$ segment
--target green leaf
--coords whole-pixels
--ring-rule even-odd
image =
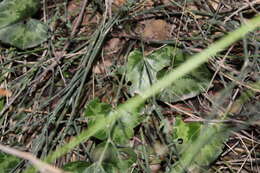
[[[101,159],[102,156],[102,162],[116,164],[118,162],[117,151],[117,150],[114,145],[110,144],[112,143],[107,144],[106,140],[105,142],[103,142],[99,144],[95,147],[93,152],[91,154],[93,160],[97,162]]]
[[[117,163],[117,167],[121,170],[126,170],[130,168],[135,162],[136,164],[137,159],[137,155],[132,148],[120,148],[118,149],[119,153],[119,162]]]
[[[180,156],[180,158],[185,157],[185,158],[189,156],[191,152],[190,151],[194,145],[197,140],[200,140],[201,135],[208,136],[209,140],[201,141],[199,142],[203,143],[196,155],[196,159],[192,159],[191,158],[192,162],[189,167],[189,170],[196,169],[209,166],[210,164],[218,158],[221,153],[224,146],[224,141],[228,138],[227,131],[223,130],[219,125],[212,125],[212,124],[207,126],[197,122],[189,123],[184,123],[180,118],[176,118],[176,124],[175,122],[173,137],[175,141],[177,151]],[[181,167],[182,160],[181,160],[175,164],[175,171],[183,169]]]
[[[25,49],[29,48],[34,47],[48,39],[48,27],[44,24],[37,20],[33,19],[29,19],[26,21],[22,21],[1,29],[0,30],[0,41],[4,43],[12,45],[21,49]]]
[[[134,128],[142,121],[139,115],[139,108],[138,110],[134,110],[131,112],[124,112],[122,117],[116,122],[116,126],[114,127],[113,134],[113,139],[117,142],[121,144],[128,143],[128,140],[134,136]]]
[[[188,123],[184,123],[180,117],[177,117],[175,121],[174,130],[173,128],[174,133],[173,136],[176,143],[176,147],[179,153],[182,153],[190,142],[194,141],[198,136],[200,131],[201,125],[201,124],[196,122]]]
[[[169,87],[159,94],[158,98],[163,101],[170,102],[174,102],[182,100],[185,100],[194,97],[204,91],[209,87],[210,87],[210,82],[212,78],[212,74],[211,73],[208,69],[206,65],[203,65],[198,68],[194,70],[189,74],[186,75],[179,79]],[[166,72],[160,72],[165,74],[162,76],[166,75],[169,71],[167,70]]]
[[[63,168],[66,172],[67,171],[74,173],[83,173],[85,169],[91,165],[89,162],[81,161],[74,161],[76,162],[71,162],[64,165]]]
[[[14,156],[6,154],[2,152],[0,152],[0,170],[1,170],[0,172],[11,172],[17,165],[21,160],[18,158]]]
[[[109,115],[109,114],[112,110],[112,106],[106,103],[103,103],[98,100],[100,99],[95,99],[91,101],[87,104],[87,105],[85,109],[85,116],[89,118],[88,126],[91,128],[91,126],[94,126],[96,121],[99,119],[105,119],[105,116]],[[94,137],[95,137],[101,140],[105,140],[108,136],[109,132],[109,127],[103,127],[105,128],[95,134]]]
[[[90,117],[95,117],[97,115],[103,114],[107,114],[112,110],[112,106],[106,103],[100,102],[100,100],[96,98],[89,102],[85,110],[85,116]]]
[[[130,90],[130,92],[132,95],[136,94],[140,94],[146,89],[156,82],[157,80],[156,76],[158,71],[162,70],[162,69],[170,64],[172,58],[172,52],[171,54],[172,48],[170,47],[165,47],[163,48],[158,50],[150,55],[146,57],[143,56],[142,52],[135,50],[130,53],[128,57],[127,69],[126,76],[127,81],[131,81],[132,83]]]
[[[103,167],[98,164],[99,163],[95,163],[93,164],[87,168],[85,169],[83,173],[106,173],[106,172]]]
[[[148,88],[154,83],[169,73],[173,69],[177,67],[188,59],[189,59],[189,56],[185,55],[182,51],[173,47],[167,46],[160,49],[145,57],[143,55],[140,51],[136,50],[132,51],[129,55],[128,60],[126,74],[126,79],[132,83],[130,89],[130,95],[140,94]],[[193,97],[197,95],[203,91],[209,86],[211,79],[212,75],[206,66],[207,65],[202,65],[202,66],[193,71],[189,74],[179,79],[173,84],[169,87],[163,90],[157,97],[160,100],[170,102],[174,102],[186,99]]]
[[[0,3],[0,29],[1,29],[7,26],[15,23],[30,17],[36,13],[40,6],[40,1],[38,0],[5,0]]]
[[[128,141],[131,137],[133,137],[134,133],[133,129],[141,122],[139,115],[140,110],[136,110],[132,110],[134,111],[131,113],[125,112],[123,116],[118,120],[116,124],[112,125],[108,125],[106,126],[101,130],[93,136],[101,140],[105,140],[110,135],[108,134],[112,132],[112,139],[119,143],[124,143]],[[86,107],[85,112],[85,116],[89,118],[89,124],[88,122],[89,128],[90,128],[95,125],[96,121],[99,119],[104,119],[108,116],[110,116],[113,112],[112,106],[106,103],[103,103],[98,100],[99,99],[95,99],[88,103]]]
[[[128,147],[122,148],[123,147],[117,148],[113,145],[110,143],[108,144],[105,142],[102,143],[97,145],[91,154],[92,158],[95,162],[99,162],[102,156],[102,166],[106,171],[107,172],[112,173],[116,171],[116,172],[124,170],[125,172],[136,162],[137,158],[137,156],[133,149]]]

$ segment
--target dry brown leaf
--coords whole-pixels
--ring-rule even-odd
[[[144,26],[143,32],[141,32],[142,37],[147,40],[168,40],[170,35],[170,25],[165,21],[160,19],[156,20],[154,19],[149,20],[145,21]]]
[[[113,38],[109,40],[105,46],[104,49],[110,52],[113,51],[113,52],[117,50],[120,46],[120,44],[123,42],[118,38]]]
[[[94,66],[93,71],[93,73],[100,74],[105,73],[107,68],[109,68],[113,63],[114,56],[113,55],[119,51],[122,48],[123,42],[121,39],[117,38],[113,38],[109,40],[108,40],[104,47],[103,52],[104,50],[104,56],[100,62]]]
[[[101,63],[98,63],[98,64],[94,66],[92,71],[94,72],[92,73],[98,74],[102,74],[106,72],[106,69],[112,65],[112,62],[109,60],[105,60]]]

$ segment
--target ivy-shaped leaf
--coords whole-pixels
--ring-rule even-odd
[[[48,27],[40,21],[33,19],[29,18],[36,13],[40,6],[40,0],[5,0],[0,3],[0,42],[11,45],[17,47],[21,49],[25,49],[34,47],[40,44],[48,39]]]
[[[207,126],[203,124],[197,122],[189,123],[184,123],[180,118],[176,118],[176,121],[174,126],[174,130],[173,137],[175,141],[177,151],[181,159],[182,158],[193,157],[188,155],[191,155],[190,151],[197,140],[200,140],[200,135],[208,137],[207,141],[199,141],[203,143],[201,148],[197,151],[196,157],[189,166],[188,170],[198,169],[209,166],[210,164],[218,158],[221,153],[224,146],[224,140],[228,139],[228,135],[227,130],[220,125],[214,124],[216,125],[209,125]],[[175,164],[174,169],[176,171],[182,170],[181,164],[182,160],[181,160]]]
[[[171,53],[172,49],[171,47],[165,47],[156,51],[150,55],[145,57],[143,55],[141,51],[135,50],[130,53],[128,57],[127,69],[126,76],[127,81],[131,81],[132,84],[130,88],[130,92],[132,95],[136,94],[140,94],[154,83],[157,81],[156,74],[165,67],[169,65],[170,65],[171,59],[173,58]]]
[[[130,91],[130,95],[140,94],[165,75],[188,59],[190,56],[185,55],[182,51],[173,47],[167,46],[155,51],[149,55],[144,57],[141,51],[135,50],[129,54],[126,73],[126,79],[131,82]],[[157,99],[164,101],[170,102],[174,102],[190,98],[195,96],[204,91],[209,86],[211,79],[212,75],[205,65],[203,65],[198,68],[194,70],[189,74],[177,80],[169,87],[164,90],[158,94]]]
[[[101,102],[100,101],[99,99],[93,99],[93,100],[89,102],[85,110],[85,115],[88,117],[94,117],[94,119],[96,115],[104,114],[108,114],[112,109],[112,106],[109,104]]]
[[[137,155],[136,154],[132,148],[125,147],[121,147],[117,148],[113,145],[111,143],[107,144],[106,140],[105,142],[98,144],[91,153],[91,155],[92,159],[96,162],[99,162],[102,156],[102,167],[109,173],[119,172],[123,170],[127,173],[126,169],[127,170],[135,163],[137,159]]]
[[[119,119],[115,125],[111,127],[109,125],[105,127],[100,131],[98,132],[93,136],[101,140],[105,140],[108,136],[112,129],[112,136],[115,141],[119,143],[124,143],[128,141],[134,134],[134,127],[136,127],[141,121],[139,117],[139,110],[136,110],[130,113],[126,113]],[[85,112],[85,116],[89,118],[89,123],[88,121],[89,128],[95,124],[97,119],[104,119],[111,114],[113,110],[111,105],[104,103],[101,102],[97,99],[95,99],[88,103],[86,107]]]
[[[22,21],[1,29],[0,30],[0,40],[4,43],[8,44],[13,45],[21,49],[24,49],[34,47],[46,40],[47,40],[48,36],[48,27],[39,21],[34,19],[29,19],[26,21]]]
[[[202,124],[195,122],[189,123],[185,123],[180,119],[182,118],[177,117],[175,121],[173,132],[174,130],[174,132],[173,136],[175,140],[176,146],[177,149],[179,153],[183,152],[181,151],[186,149],[185,148],[190,141],[194,141],[194,137],[196,139],[200,131],[201,125]]]
[[[120,148],[119,151],[119,162],[117,162],[117,166],[119,169],[120,170],[126,170],[130,168],[135,162],[136,164],[137,159],[137,155],[132,148]]]
[[[39,8],[40,2],[39,0],[4,0],[4,1],[0,3],[0,29],[5,27],[9,25],[25,19],[35,14]]]

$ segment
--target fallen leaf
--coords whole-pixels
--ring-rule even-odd
[[[105,73],[107,68],[109,68],[112,64],[113,63],[109,60],[105,60],[103,61],[100,63],[99,63],[93,67],[93,73],[97,74],[101,74]]]
[[[141,36],[146,40],[168,40],[170,35],[170,25],[165,21],[160,19],[156,20],[155,19],[151,19],[144,22],[144,28],[141,32]]]
[[[109,40],[105,46],[104,49],[109,52],[113,52],[117,51],[120,46],[121,46],[122,42],[119,38],[113,38]]]
[[[113,65],[113,62],[115,58],[114,55],[121,49],[124,42],[124,41],[118,38],[113,38],[109,40],[108,40],[104,47],[104,56],[100,62],[99,62],[94,66],[93,71],[96,74],[102,74],[107,72],[106,70]]]
[[[152,85],[175,68],[179,66],[188,59],[191,57],[180,50],[170,46],[165,47],[161,48],[146,56],[144,56],[142,52],[138,50],[134,50],[129,54],[128,59],[126,75],[126,80],[131,82],[131,87],[130,85],[129,91],[131,95],[140,94],[140,95]],[[157,99],[162,101],[171,103],[179,101],[188,99],[194,97],[203,92],[210,86],[210,82],[212,78],[212,75],[208,69],[206,65],[201,65],[200,67],[194,70],[190,73],[180,78],[174,82],[171,86],[164,89],[157,95]]]

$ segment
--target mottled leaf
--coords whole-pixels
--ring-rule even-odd
[[[35,14],[39,8],[40,2],[40,0],[5,0],[1,2],[0,3],[0,29],[9,25],[25,19]]]
[[[111,105],[106,103],[100,102],[100,100],[98,99],[93,99],[93,100],[89,102],[85,110],[85,115],[88,117],[95,117],[97,115],[103,114],[107,114],[111,111],[112,107]]]
[[[111,173],[120,171],[124,170],[125,172],[135,163],[137,159],[137,155],[136,154],[132,148],[124,147],[119,147],[117,148],[113,145],[111,143],[107,144],[107,142],[103,142],[103,143],[97,145],[91,154],[91,158],[96,162],[100,161],[102,155],[102,167],[107,171],[105,172]]]
[[[177,67],[188,59],[190,56],[185,55],[182,51],[173,47],[167,46],[155,51],[151,54],[147,56],[143,56],[143,55],[140,51],[136,50],[130,53],[128,59],[126,77],[127,81],[131,81],[130,92],[131,95],[140,94],[161,78],[171,71],[173,69]],[[169,87],[165,89],[157,95],[157,99],[164,101],[170,102],[174,102],[190,98],[195,96],[204,91],[209,86],[211,79],[212,75],[205,65],[203,65],[198,68],[192,71],[192,72],[177,80]]]
[[[24,49],[34,47],[48,39],[48,27],[44,24],[37,20],[33,19],[29,19],[26,21],[22,21],[6,27],[0,29],[0,41],[4,43],[12,45],[21,49]]]
[[[193,161],[189,165],[189,170],[197,170],[203,167],[205,168],[218,158],[221,153],[224,146],[224,140],[228,139],[228,135],[227,130],[220,125],[216,124],[205,125],[199,122],[187,123],[183,122],[180,118],[176,118],[176,121],[174,127],[174,131],[173,136],[176,146],[177,151],[180,158],[185,158],[192,157],[191,152],[192,148],[199,139],[203,146],[197,151],[195,151],[196,155],[196,159],[190,159]],[[181,166],[182,160],[181,160],[175,164],[174,169],[175,171],[183,169]],[[206,140],[202,142],[200,136],[203,136]]]
[[[154,83],[157,81],[157,76],[156,78],[157,73],[165,67],[169,65],[170,65],[171,59],[173,59],[173,55],[171,51],[174,50],[170,47],[165,47],[163,48],[158,50],[148,56],[143,56],[142,52],[141,52],[137,50],[132,51],[128,57],[127,70],[126,75],[126,79],[132,83],[130,88],[130,92],[132,95],[136,94],[140,94]]]
[[[177,117],[175,121],[174,128],[174,132],[173,136],[175,140],[176,144],[176,147],[179,153],[182,153],[182,150],[185,150],[185,147],[192,141],[197,138],[199,133],[200,133],[201,124],[197,122],[185,123],[180,119],[182,118]]]
[[[105,140],[111,132],[111,129],[113,129],[112,137],[116,142],[121,143],[127,142],[133,135],[134,133],[133,128],[137,126],[140,122],[141,121],[139,117],[139,110],[135,110],[130,113],[126,113],[122,116],[121,117],[113,127],[109,126],[109,125],[105,127],[100,131],[98,132],[93,136],[101,140]],[[88,103],[86,107],[85,112],[85,116],[89,118],[89,122],[88,123],[90,129],[94,124],[95,124],[98,119],[104,119],[108,116],[110,116],[113,110],[111,105],[104,103],[101,102],[97,99],[95,99]]]
[[[188,74],[177,80],[173,84],[158,95],[158,98],[163,101],[170,102],[174,102],[187,99],[194,97],[202,92],[206,91],[208,87],[212,87],[210,85],[211,78],[212,80],[212,75],[205,64],[204,64],[199,67]],[[167,69],[166,71],[162,71],[158,73],[163,73],[163,75],[162,76],[170,72]]]
[[[116,164],[118,161],[117,152],[117,148],[116,150],[115,146],[110,143],[108,143],[108,145],[106,141],[101,143],[96,146],[95,147],[91,154],[91,158],[95,161],[100,161],[101,158],[102,160],[102,162],[109,163],[111,163]]]

